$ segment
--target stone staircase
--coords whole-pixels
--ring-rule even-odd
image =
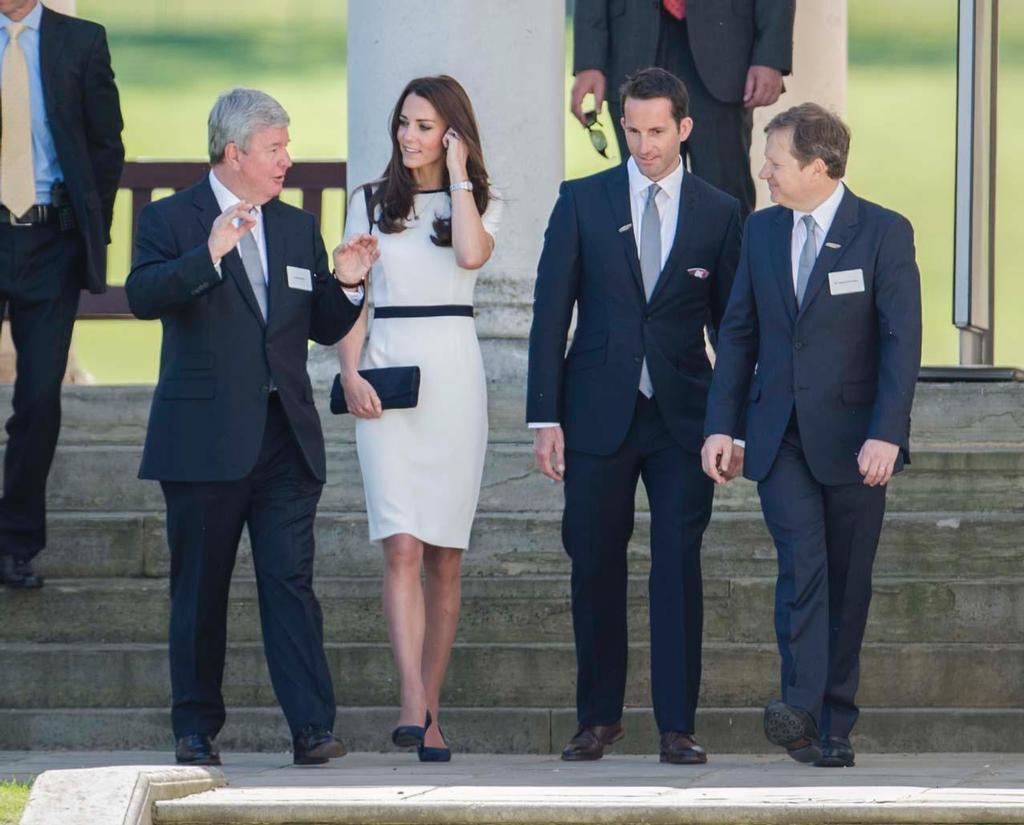
[[[1014,751],[1024,742],[1024,385],[920,385],[914,413],[914,464],[891,485],[862,671],[860,749],[879,751]],[[163,749],[171,744],[166,644],[168,559],[159,486],[136,479],[151,387],[70,388],[65,389],[65,423],[50,483],[50,545],[38,563],[50,581],[38,594],[0,590],[0,749]],[[574,659],[568,597],[568,562],[559,543],[561,491],[534,471],[518,385],[491,390],[491,444],[472,546],[466,555],[462,622],[445,691],[445,728],[455,748],[473,751],[539,753],[557,751],[574,728]],[[706,604],[705,665],[699,736],[714,753],[764,751],[759,708],[776,693],[777,667],[772,620],[775,553],[762,523],[754,485],[742,481],[720,491],[703,552]],[[379,605],[380,551],[368,543],[351,420],[325,415],[329,476],[318,521],[317,590],[324,608],[326,640],[340,708],[337,728],[352,750],[387,750],[398,690]],[[263,662],[251,558],[246,544],[239,555],[230,608],[230,646],[225,684],[229,714],[220,742],[227,749],[283,751],[290,744]],[[632,653],[626,716],[628,735],[617,751],[650,753],[657,743],[649,706],[646,582],[649,520],[641,487],[638,522],[630,552]],[[8,387],[0,396],[0,410],[10,409]]]

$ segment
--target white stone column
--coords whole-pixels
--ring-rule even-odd
[[[351,0],[348,15],[348,179],[351,188],[380,175],[390,154],[389,115],[404,85],[413,77],[445,73],[455,77],[468,91],[480,124],[487,170],[506,203],[494,257],[480,273],[477,287],[478,327],[490,380],[520,380],[525,373],[525,337],[528,332],[535,270],[546,224],[564,169],[564,83],[565,61],[564,4],[553,0],[518,0],[514,3],[465,0],[425,3],[420,0]]]
[[[768,187],[756,177],[762,165],[765,139],[763,128],[775,114],[799,103],[813,101],[833,110],[845,118],[847,79],[847,0],[813,0],[813,2],[797,2],[794,35],[793,74],[785,79],[786,91],[775,105],[757,109],[755,113],[751,164],[757,187],[757,204],[759,208],[770,205]]]

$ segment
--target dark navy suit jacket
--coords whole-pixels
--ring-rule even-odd
[[[704,434],[731,433],[738,418],[746,411],[745,477],[760,482],[770,471],[795,405],[805,459],[816,480],[828,486],[861,482],[856,456],[866,438],[880,439],[902,447],[897,469],[909,458],[910,414],[921,357],[921,314],[919,272],[916,264],[912,225],[901,215],[860,198],[846,190],[810,277],[802,306],[798,311],[793,286],[791,256],[792,210],[776,206],[749,216],[734,287],[719,333],[716,363]],[[828,273],[861,269],[864,290],[833,295]]]
[[[40,66],[47,119],[86,254],[81,273],[83,287],[100,294],[106,290],[106,256],[115,197],[123,167],[124,151],[121,136],[123,126],[118,93],[114,80],[105,30],[98,24],[58,13],[44,6],[40,26]]]
[[[323,482],[326,470],[322,430],[306,368],[309,339],[330,346],[350,329],[361,309],[349,300],[331,272],[315,216],[274,199],[262,206],[268,262],[268,320],[264,322],[237,249],[222,258],[221,277],[213,266],[207,244],[212,224],[220,211],[207,177],[195,186],[147,206],[140,215],[135,241],[133,268],[125,287],[132,312],[141,319],[160,319],[163,326],[160,371],[151,410],[140,477],[168,481],[223,481],[241,479],[254,468],[262,443],[272,377],[295,437],[314,476]],[[312,291],[289,287],[286,273],[288,265],[311,272]]]
[[[599,455],[612,454],[622,444],[634,415],[642,362],[645,356],[659,409],[673,438],[685,449],[699,453],[706,398],[711,376],[703,335],[706,323],[717,326],[725,309],[739,256],[740,230],[737,201],[689,172],[682,177],[676,238],[649,303],[646,299],[631,219],[628,171],[625,164],[592,176],[563,183],[548,224],[536,282],[529,355],[527,418],[530,422],[560,422],[565,431],[567,448]],[[567,358],[565,347],[574,306],[577,311],[577,327]]]

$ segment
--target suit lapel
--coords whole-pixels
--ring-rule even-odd
[[[267,276],[268,282],[268,325],[275,316],[275,308],[280,308],[280,302],[286,293],[285,262],[283,214],[278,199],[273,199],[262,206],[264,235],[267,248],[268,268]]]
[[[248,306],[261,324],[266,324],[263,318],[237,249],[233,249],[221,261],[222,273],[226,272],[235,282]],[[197,211],[197,217],[206,237],[209,236],[213,223],[221,213],[208,178],[204,178],[202,182],[195,187],[193,201]]]
[[[777,284],[780,290],[780,296],[791,324],[796,320],[797,308],[793,278],[791,253],[793,214],[789,208],[781,208],[770,230],[770,252]]]
[[[848,188],[844,194],[823,245],[809,277],[806,291],[797,318],[802,317],[823,287],[829,272],[834,270],[835,265],[845,252],[850,240],[855,234],[858,221],[858,206],[856,197]]]
[[[654,303],[671,280],[682,259],[682,251],[686,244],[686,237],[700,237],[700,228],[696,225],[699,219],[699,195],[691,175],[684,172],[681,184],[676,229],[671,250],[650,298],[649,305]]]
[[[615,230],[624,251],[633,279],[639,290],[642,299],[645,294],[635,238],[635,228],[631,226],[631,195],[629,189],[627,168],[624,162],[609,176],[606,187],[615,226]],[[623,227],[628,225],[628,229],[618,231]]]
[[[63,42],[65,38],[65,27],[60,16],[54,13],[44,6],[41,16],[39,38],[40,60],[40,72],[46,111],[52,125],[56,120],[54,109],[56,96],[53,92],[54,88],[54,75],[59,65],[59,58],[63,49]]]

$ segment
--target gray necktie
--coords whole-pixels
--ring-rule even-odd
[[[815,263],[817,255],[817,246],[815,236],[815,221],[812,215],[808,214],[802,218],[807,234],[800,256],[798,264],[796,291],[797,305],[801,307],[807,287],[810,275]]]
[[[641,222],[640,245],[640,265],[646,298],[649,300],[656,286],[661,270],[661,226],[660,217],[656,203],[656,196],[662,189],[655,183],[648,187],[648,195]],[[646,397],[651,398],[654,392],[647,366],[646,358],[644,358],[641,370],[639,389]]]
[[[268,312],[267,297],[267,287],[261,257],[251,230],[243,236],[239,243],[239,252],[249,281],[264,320],[266,321]]]

